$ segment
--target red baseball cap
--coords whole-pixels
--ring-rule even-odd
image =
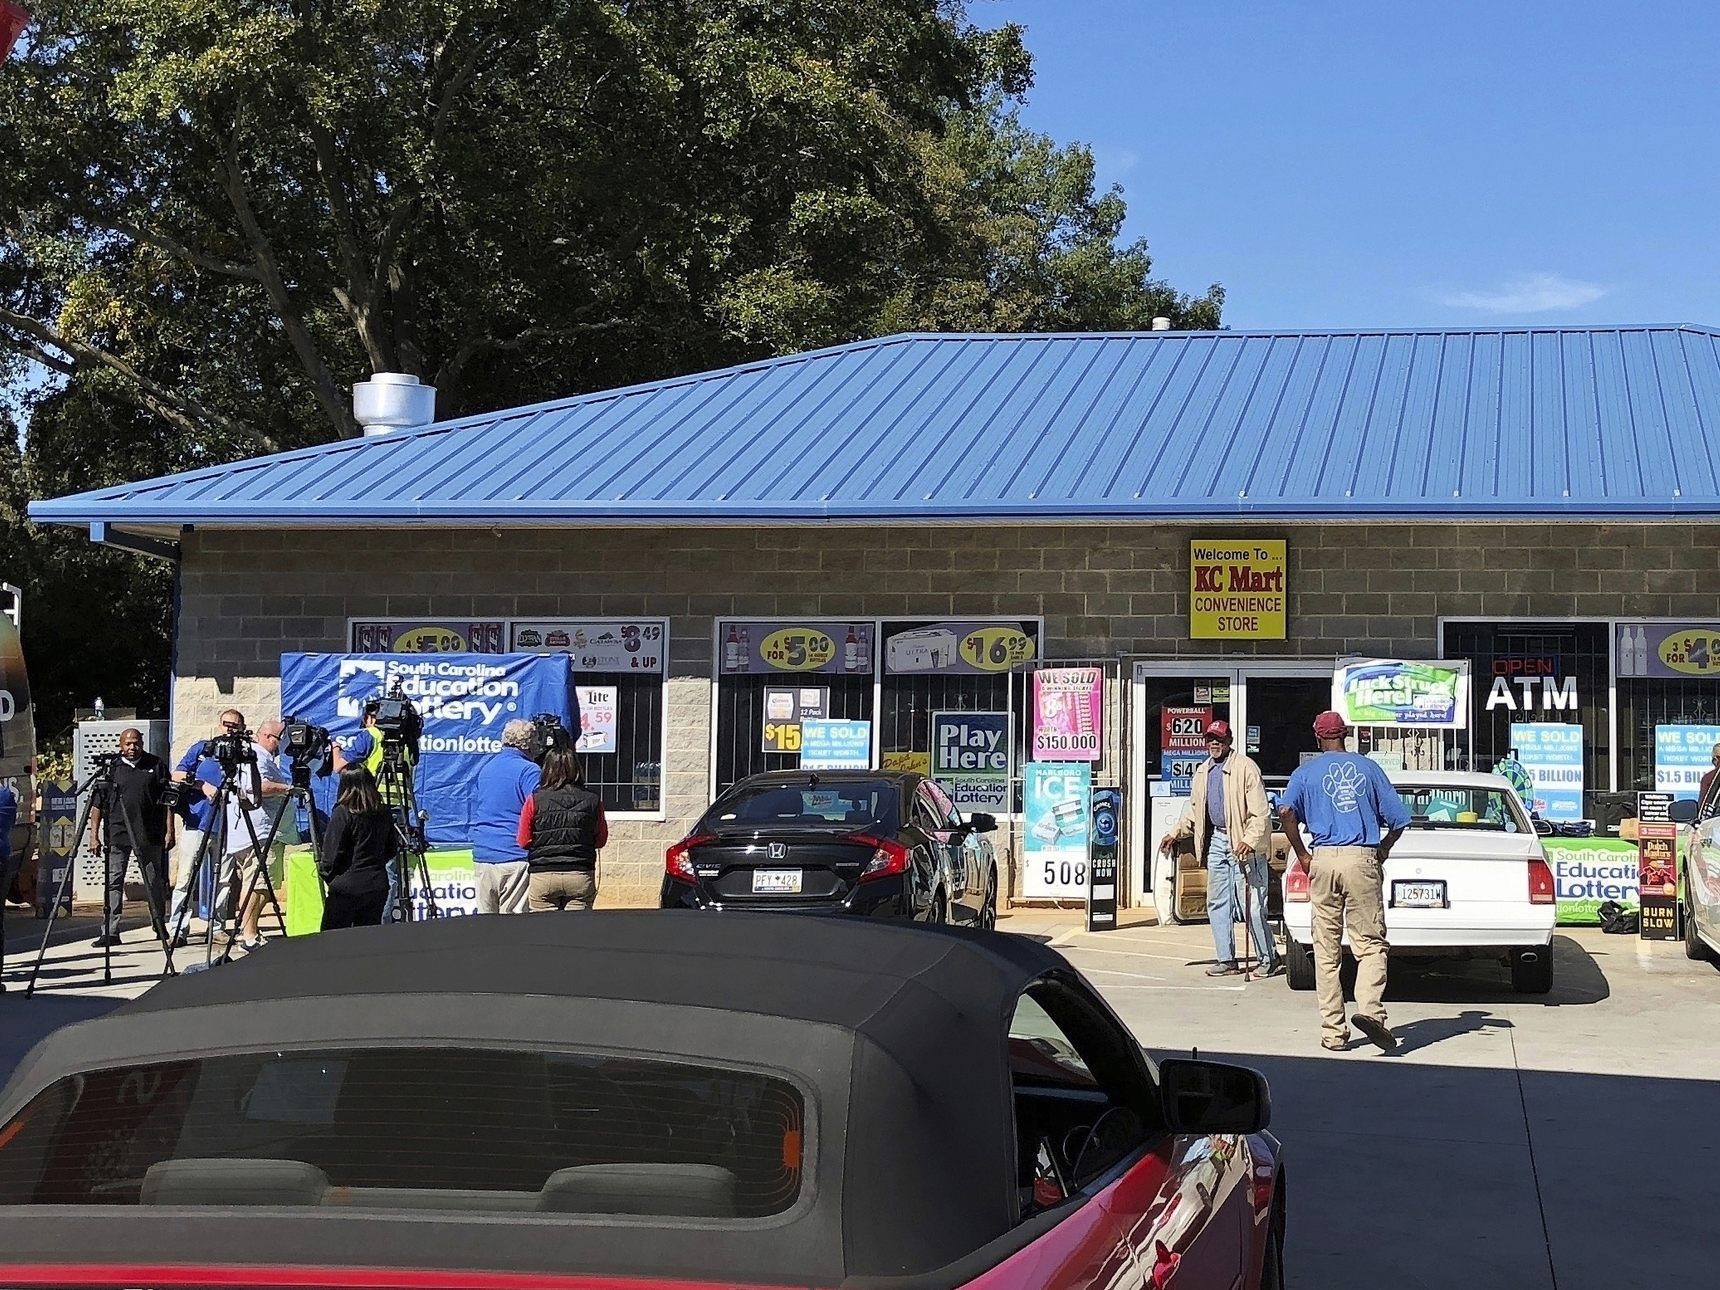
[[[1209,723],[1205,730],[1205,738],[1221,740],[1227,744],[1233,742],[1233,735],[1229,723],[1223,720],[1216,720]]]
[[[1321,738],[1336,738],[1346,735],[1350,732],[1350,728],[1344,717],[1336,711],[1328,710],[1318,715],[1313,724],[1314,733]]]

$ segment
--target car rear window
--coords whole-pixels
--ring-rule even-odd
[[[714,804],[699,826],[698,832],[719,832],[736,829],[805,829],[866,830],[895,834],[899,818],[899,790],[895,783],[880,780],[788,785],[777,783],[738,785]]]
[[[1411,814],[1411,829],[1450,829],[1518,833],[1532,830],[1513,794],[1485,788],[1399,785],[1398,792]]]
[[[796,1202],[808,1156],[803,1097],[793,1085],[775,1076],[702,1064],[585,1052],[396,1048],[229,1055],[103,1070],[59,1080],[0,1130],[0,1204],[266,1204],[578,1214],[647,1214],[715,1220],[757,1218],[785,1211]]]

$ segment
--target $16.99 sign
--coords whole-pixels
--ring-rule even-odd
[[[1085,899],[1087,893],[1090,838],[1091,767],[1084,763],[1029,762],[1024,768],[1025,859],[1022,895],[1028,899]]]

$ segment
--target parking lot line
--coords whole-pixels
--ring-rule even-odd
[[[1071,946],[1061,947],[1074,954],[1098,954],[1133,958],[1137,957],[1164,960],[1187,964],[1191,961],[1186,953],[1177,955],[1157,954],[1144,951],[1113,949],[1088,946]]]
[[[1084,968],[1082,974],[1120,977],[1131,979],[1151,981],[1162,981],[1164,978],[1145,973],[1135,973],[1096,968]]]

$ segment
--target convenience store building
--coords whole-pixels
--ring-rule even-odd
[[[1657,727],[1720,725],[1720,331],[1670,326],[1472,331],[899,336],[380,435],[33,504],[31,515],[178,562],[172,714],[175,747],[211,730],[220,707],[276,711],[282,652],[458,648],[568,651],[579,679],[612,706],[605,750],[586,759],[613,819],[603,903],[649,903],[665,850],[727,783],[798,759],[765,732],[790,689],[828,716],[868,721],[877,764],[926,766],[936,711],[1010,712],[1019,775],[1033,666],[1078,662],[1102,673],[1100,778],[1123,786],[1128,890],[1137,903],[1151,895],[1154,802],[1174,786],[1174,707],[1229,717],[1272,782],[1298,765],[1340,656],[1468,660],[1473,671],[1468,729],[1432,747],[1403,740],[1392,756],[1489,767],[1511,746],[1513,722],[1579,726],[1583,813],[1606,821],[1624,793],[1655,784]],[[1005,889],[1035,894],[1014,864]]]

